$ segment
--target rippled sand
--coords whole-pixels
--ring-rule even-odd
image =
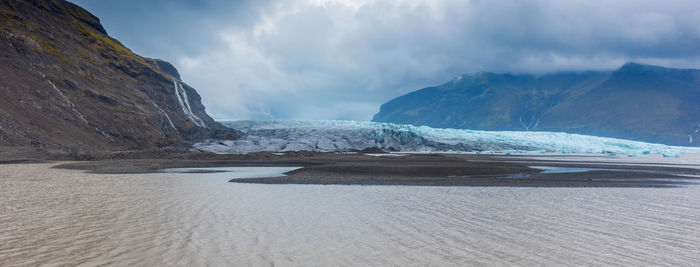
[[[232,173],[114,175],[86,174],[79,171],[51,169],[52,164],[0,165],[0,266],[49,264],[86,265],[297,265],[305,266],[352,265],[602,265],[620,264],[633,266],[662,265],[680,266],[698,264],[700,257],[700,186],[658,189],[612,188],[538,188],[375,186],[272,185],[228,183]]]

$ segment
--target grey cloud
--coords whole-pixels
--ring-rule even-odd
[[[675,67],[700,67],[700,2],[692,0],[652,1],[585,1],[581,0],[563,1],[548,0],[504,1],[462,0],[310,1],[298,0],[270,2],[252,1],[150,1],[78,0],[101,17],[111,33],[145,55],[168,59],[177,65],[186,80],[202,94],[209,112],[220,119],[273,118],[349,119],[368,120],[384,101],[409,91],[444,82],[459,74],[480,71],[496,71],[540,73],[567,70],[612,69],[628,61],[638,61]]]

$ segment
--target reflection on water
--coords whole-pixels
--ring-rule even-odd
[[[234,177],[232,172],[206,173],[164,173],[137,175],[102,175],[51,169],[45,164],[33,165],[0,165],[0,265],[74,264],[167,265],[275,265],[325,266],[330,265],[572,265],[690,265],[700,260],[700,187],[641,189],[637,188],[511,188],[380,186],[272,185],[228,183]]]
[[[528,166],[531,168],[542,170],[542,172],[540,173],[546,174],[567,173],[575,173],[588,172],[596,170],[610,170],[612,169],[607,169],[585,168],[576,168],[564,167],[542,166]]]
[[[596,171],[621,172],[636,172],[656,174],[669,175],[675,175],[679,177],[693,177],[693,175],[683,174],[677,174],[672,172],[664,171],[653,170],[635,169],[626,169],[604,168],[579,168],[565,167],[543,166],[530,166],[528,167],[541,170],[541,174],[551,174],[574,173],[582,173]],[[673,181],[678,179],[654,179],[657,180],[666,180]],[[613,181],[616,179],[605,179],[609,181]],[[685,182],[683,183],[687,184],[690,182]],[[631,179],[625,179],[628,181]]]
[[[233,178],[267,178],[285,176],[285,173],[302,168],[300,167],[209,167],[207,168],[174,168],[164,169],[161,171],[168,173],[226,173]]]

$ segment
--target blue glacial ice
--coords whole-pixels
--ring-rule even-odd
[[[385,123],[327,120],[310,121],[288,120],[267,121],[255,120],[222,122],[225,125],[243,132],[243,137],[237,140],[207,140],[195,145],[195,149],[219,153],[244,153],[266,151],[274,152],[307,151],[333,152],[354,151],[375,147],[388,151],[413,152],[504,153],[598,153],[632,155],[630,156],[649,154],[676,155],[691,153],[700,153],[700,147],[681,147],[610,138],[555,132],[513,131],[485,131],[450,129],[441,129],[428,127]]]

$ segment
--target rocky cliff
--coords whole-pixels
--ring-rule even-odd
[[[423,125],[435,127],[484,130],[557,131],[628,139],[677,145],[700,146],[700,70],[676,69],[633,63],[628,63],[617,70],[609,72],[556,73],[538,76],[525,74],[481,73],[462,75],[442,85],[419,90],[394,99],[381,106],[373,121]]]
[[[108,35],[98,18],[76,5],[62,0],[0,0],[0,146],[21,146],[68,151],[93,151],[157,148],[207,138],[236,139],[236,132],[217,123],[208,116],[197,92],[183,81],[175,68],[167,62],[139,56]]]

